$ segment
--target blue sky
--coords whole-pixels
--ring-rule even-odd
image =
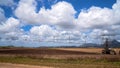
[[[112,8],[112,5],[117,1],[115,0],[57,0],[56,1],[56,4],[57,2],[61,1],[65,1],[71,3],[75,9],[76,11],[80,12],[81,9],[87,9],[91,7],[92,6],[97,6],[103,8],[105,7]],[[55,0],[52,1],[52,0],[50,0],[50,1],[52,2],[49,2],[49,0],[47,0],[43,0],[44,4],[45,5],[41,4],[43,3],[39,1],[36,3],[38,3],[37,8],[38,10],[43,6],[45,6],[45,8],[50,8],[51,6],[51,5],[55,4],[55,3],[51,3],[54,1],[55,1]],[[5,13],[5,16],[8,17],[12,16],[13,14],[11,7],[3,5],[0,5],[0,7],[4,9]],[[19,0],[14,0],[14,2],[18,4],[19,2]]]
[[[47,43],[51,41],[56,43],[60,42],[65,43],[71,42],[75,44],[76,45],[75,43],[80,43],[80,44],[85,42],[85,40],[89,42],[87,43],[95,43],[93,42],[99,43],[101,42],[100,35],[103,34],[112,34],[117,35],[113,38],[119,40],[119,34],[120,21],[119,19],[120,15],[119,11],[120,5],[120,1],[118,0],[0,0],[0,44],[6,45],[10,45],[10,44],[5,44],[5,42],[13,41],[17,43],[11,43],[12,46],[13,45],[18,45],[23,44],[20,42],[29,43],[27,42],[32,42],[35,43],[36,41],[38,46],[42,45],[44,45],[39,43],[43,42],[47,42]],[[31,45],[29,44],[28,46],[32,46],[32,43]],[[26,46],[28,45],[26,44],[24,45]],[[64,44],[60,44],[58,45],[62,45]],[[49,45],[53,45],[53,42],[52,44]],[[97,38],[97,42],[96,40]]]

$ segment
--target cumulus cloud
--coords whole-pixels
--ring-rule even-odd
[[[97,28],[101,28],[105,26],[108,26],[114,23],[114,18],[112,17],[114,17],[113,13],[111,9],[106,8],[94,7],[94,6],[89,9],[87,10],[82,10],[79,15],[78,17],[77,24],[79,24],[81,28],[94,28],[92,29]]]
[[[33,34],[46,37],[56,35],[57,33],[58,32],[50,27],[51,26],[45,25],[41,25],[39,26],[35,26],[31,28],[30,32]]]
[[[71,4],[63,1],[61,2],[59,2],[51,6],[51,9],[46,9],[43,7],[42,7],[37,14],[36,9],[37,11],[36,6],[36,1],[34,0],[27,1],[21,0],[19,3],[18,7],[15,11],[15,15],[22,20],[28,22],[26,23],[37,24],[44,24],[55,25],[59,26],[63,28],[73,28],[74,24],[73,25],[74,19],[74,15],[76,12]]]
[[[68,42],[73,42],[73,40],[75,44],[75,42],[79,43],[77,42],[82,41],[84,40],[79,40],[82,38],[82,34],[78,31],[60,31],[55,29],[50,26],[46,25],[42,25],[40,26],[36,26],[32,27],[30,31],[31,37],[36,37],[34,38],[38,40],[36,41],[41,41],[39,40],[46,41],[59,42],[65,42],[63,43]]]
[[[58,29],[59,27],[65,29],[73,29],[74,27],[78,27],[78,29],[95,29],[93,28],[98,29],[102,29],[100,28],[107,29],[111,29],[107,27],[104,26],[109,26],[117,24],[119,24],[119,16],[120,18],[119,11],[119,1],[116,1],[118,2],[114,4],[112,9],[106,8],[107,7],[102,8],[94,6],[93,6],[90,8],[86,10],[83,9],[78,16],[78,17],[76,20],[74,16],[76,12],[74,8],[71,4],[64,1],[60,2],[57,3],[51,6],[51,9],[46,9],[43,7],[39,9],[41,10],[38,10],[38,13],[36,12],[37,10],[36,8],[37,4],[35,0],[25,1],[26,0],[21,0],[19,3],[19,4],[16,10],[15,11],[16,16],[22,20],[28,23],[35,24],[42,24],[53,25],[57,26]]]
[[[16,29],[17,25],[18,27],[20,23],[19,20],[16,19],[12,17],[8,18],[8,20],[4,23],[0,24],[0,32],[9,32]]]
[[[30,35],[33,40],[40,41],[53,41],[54,40],[53,37],[59,34],[57,30],[53,29],[51,26],[47,25],[42,25],[38,26],[35,26],[31,28],[30,32],[29,36]]]
[[[97,7],[93,6],[86,10],[83,9],[80,13],[78,17],[78,19],[76,19],[76,23],[78,26],[77,25],[78,29],[84,30],[84,29],[88,30],[92,30],[91,34],[92,32],[95,33],[96,33],[97,36],[98,32],[101,32],[101,34],[106,34],[106,33],[103,32],[105,31],[109,32],[107,34],[116,34],[114,35],[120,34],[120,32],[118,32],[120,29],[119,30],[120,24],[120,18],[119,20],[120,16],[120,12],[119,14],[120,8],[120,0],[116,0],[118,1],[112,6],[112,9],[104,7],[104,8]],[[95,32],[97,31],[98,31],[97,33]]]
[[[54,0],[55,2],[51,7],[50,9],[47,9],[43,6],[42,6],[39,11],[37,7],[38,4],[36,0],[20,0],[18,5],[14,12],[17,19],[12,17],[9,18],[5,21],[0,23],[0,40],[4,33],[5,37],[9,37],[14,40],[17,36],[20,40],[31,42],[29,41],[38,41],[38,42],[42,41],[67,42],[85,42],[83,41],[93,42],[100,41],[100,36],[103,34],[107,34],[105,35],[112,34],[119,35],[120,34],[119,30],[120,32],[120,12],[119,14],[120,8],[120,0],[116,0],[118,1],[110,8],[104,7],[104,8],[93,6],[88,9],[82,9],[80,13],[78,14],[78,18],[75,18],[75,15],[77,11],[74,8],[70,3],[64,1],[60,1]],[[32,24],[34,26],[27,32],[22,31],[19,26],[24,22],[28,24]],[[3,9],[0,9],[0,21],[4,19],[5,18]],[[120,39],[118,35],[117,38],[115,39],[119,40]],[[50,2],[53,0],[47,0]],[[41,1],[43,0],[39,0]]]
[[[5,20],[7,21],[1,23],[0,26],[0,38],[1,38],[0,42],[5,41],[7,42],[8,41],[14,41],[19,39],[21,35],[25,34],[24,33],[20,28],[20,21],[19,20],[12,17],[9,18]],[[3,41],[1,41],[1,40],[2,40]],[[9,44],[8,43],[8,45],[9,45]]]

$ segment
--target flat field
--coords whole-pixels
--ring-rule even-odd
[[[81,68],[79,67],[86,68],[90,68],[88,67],[95,68],[120,68],[120,57],[119,53],[120,49],[118,48],[114,49],[117,53],[117,55],[105,55],[101,54],[101,52],[102,48],[3,48],[5,49],[1,48],[0,49],[0,63],[6,63],[23,64],[31,65],[44,66],[58,68]]]

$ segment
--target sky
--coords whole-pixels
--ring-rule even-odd
[[[101,35],[106,35],[111,39],[115,39],[119,41],[120,41],[120,0],[0,0],[0,46],[5,45],[23,46],[27,47],[31,47],[50,46],[69,46],[73,45],[78,46],[84,43],[95,43],[100,44],[104,41],[102,40],[103,36]]]

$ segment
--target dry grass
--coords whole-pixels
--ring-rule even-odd
[[[78,68],[82,67],[83,68],[90,68],[88,67],[95,68],[120,68],[120,62],[118,61],[109,61],[105,59],[103,59],[99,60],[86,58],[87,59],[42,59],[44,58],[40,59],[33,58],[27,57],[12,57],[8,56],[10,57],[0,57],[0,62],[7,63],[23,64],[32,65],[44,66],[58,68]]]
[[[115,52],[120,55],[120,48],[114,48]]]
[[[120,55],[102,55],[101,52],[102,49],[100,48],[12,48],[8,49],[0,49],[0,62],[14,63],[23,64],[37,65],[44,66],[56,67],[63,68],[91,68],[89,67],[94,68],[120,68]],[[117,48],[114,50],[119,52],[120,49],[118,48]]]
[[[41,66],[30,65],[18,64],[6,63],[0,63],[0,68],[52,68],[54,67]]]

